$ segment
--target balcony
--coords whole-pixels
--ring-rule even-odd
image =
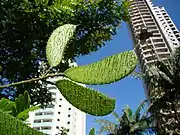
[[[159,44],[155,43],[154,45],[156,49],[163,49],[167,48],[165,44]]]
[[[37,115],[39,116],[35,116],[34,119],[51,119],[55,116],[53,115]]]
[[[33,123],[33,127],[41,127],[48,126],[46,127],[51,127],[55,124],[52,122],[41,122],[39,123]]]
[[[163,60],[168,59],[170,55],[170,53],[158,53],[159,58]]]
[[[165,49],[157,49],[155,50],[159,53],[157,54],[162,54],[166,55],[167,54],[168,56],[169,52],[167,48]]]
[[[131,18],[132,21],[141,20],[142,19],[141,16],[136,16]]]

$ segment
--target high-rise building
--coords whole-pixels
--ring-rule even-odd
[[[52,105],[50,105],[46,108],[44,109],[40,109],[33,112],[30,112],[27,124],[31,127],[36,129],[40,131],[49,135],[58,135],[58,133],[60,133],[61,126],[68,130],[68,135],[85,135],[86,129],[86,114],[72,106],[61,94],[58,89],[54,85],[48,84],[48,86],[47,86],[49,90],[52,94],[54,100],[53,101]],[[49,79],[49,81],[53,82],[57,80],[57,78],[53,78],[55,79]]]
[[[158,60],[165,61],[163,62],[167,63],[168,56],[170,56],[173,51],[180,45],[180,34],[178,30],[166,11],[163,7],[154,6],[151,0],[129,0],[131,4],[130,7],[129,11],[131,20],[130,27],[132,35],[132,37],[134,41],[134,46],[136,53],[138,57],[142,72],[146,72],[149,66],[153,65]],[[148,96],[148,92],[146,88],[146,93]]]

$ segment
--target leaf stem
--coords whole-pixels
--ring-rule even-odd
[[[55,74],[48,74],[48,75],[35,78],[29,79],[30,80],[25,80],[18,82],[13,83],[5,85],[0,85],[0,89],[4,88],[8,88],[9,87],[19,85],[25,83],[31,83],[36,81],[45,79],[51,77],[60,76],[64,76],[64,73],[59,73]]]

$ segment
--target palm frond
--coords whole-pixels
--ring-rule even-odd
[[[130,121],[132,117],[132,113],[133,114],[131,109],[130,109],[128,105],[126,105],[123,111],[124,111],[125,114],[129,121]]]
[[[133,117],[136,121],[140,119],[141,112],[144,108],[145,104],[147,104],[148,100],[146,99],[147,100],[143,100],[138,107],[135,112],[133,116]]]
[[[114,128],[111,126],[103,125],[105,126],[101,126],[98,132],[100,135],[102,135],[102,133],[114,133],[115,132],[115,128]]]
[[[120,118],[118,114],[114,111],[112,113],[118,123],[120,122]]]
[[[117,125],[115,124],[114,123],[107,120],[101,119],[99,119],[95,121],[97,122],[97,123],[102,125],[106,125],[114,127]]]
[[[128,76],[139,80],[144,80],[145,78],[145,74],[141,72],[134,71]]]
[[[105,132],[110,133],[114,133],[115,130],[117,126],[116,124],[107,120],[101,119],[96,120],[96,122],[102,126],[100,128],[98,132],[100,134],[101,134]]]

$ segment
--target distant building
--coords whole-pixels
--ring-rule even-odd
[[[48,88],[50,92],[51,92],[54,99],[55,99],[52,105],[49,105],[47,108],[38,110],[33,112],[30,112],[29,118],[27,123],[29,126],[38,130],[49,135],[58,135],[62,126],[68,130],[68,135],[85,135],[86,131],[86,114],[72,106],[61,94],[57,88],[53,85],[48,84]],[[50,79],[51,82],[56,81],[56,79]]]
[[[171,54],[180,44],[180,34],[178,30],[166,11],[163,7],[154,6],[151,0],[129,0],[131,3],[130,9],[129,9],[131,21],[130,26],[132,37],[134,41],[134,47],[140,63],[142,72],[146,72],[149,66],[153,65],[158,60],[165,61],[163,62],[167,63],[167,59]],[[146,89],[146,95],[148,95],[148,89]]]

